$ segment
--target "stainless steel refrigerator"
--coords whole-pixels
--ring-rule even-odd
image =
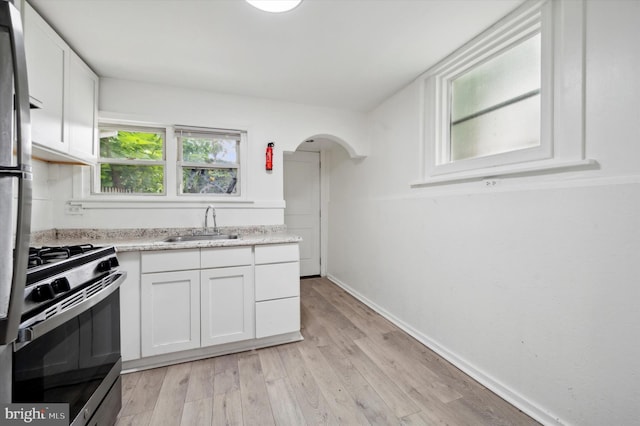
[[[12,343],[16,338],[23,304],[30,234],[32,173],[31,164],[31,142],[29,101],[23,31],[19,12],[12,2],[5,0],[0,0],[0,403],[11,402],[11,379]]]

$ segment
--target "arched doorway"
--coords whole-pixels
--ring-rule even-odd
[[[284,221],[288,231],[301,237],[300,248],[300,276],[305,277],[321,275],[321,212],[320,151],[296,150],[294,153],[284,153],[284,197],[286,204],[284,215]]]
[[[284,197],[286,204],[284,220],[289,232],[302,236],[303,240],[300,244],[300,254],[301,276],[326,275],[327,267],[323,259],[327,259],[326,249],[328,241],[328,203],[331,151],[344,149],[353,158],[360,158],[346,142],[339,138],[327,135],[317,135],[306,139],[298,145],[296,152],[284,152]]]

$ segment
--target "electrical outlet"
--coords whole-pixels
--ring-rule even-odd
[[[494,187],[498,184],[498,180],[494,179],[485,179],[482,181],[482,185],[486,187]]]
[[[70,215],[81,215],[83,214],[83,210],[82,205],[76,204],[67,203],[65,206],[65,214]]]

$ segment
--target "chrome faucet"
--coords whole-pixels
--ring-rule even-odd
[[[213,205],[209,205],[206,210],[205,213],[204,231],[206,232],[208,229],[208,220],[209,210],[211,210],[214,224],[213,232],[217,235],[218,231],[216,220],[216,213],[215,209]]]

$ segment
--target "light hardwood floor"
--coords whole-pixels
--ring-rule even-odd
[[[123,375],[123,404],[118,425],[328,425],[538,425],[535,421],[488,390],[326,279],[301,279],[302,342],[224,356]]]

